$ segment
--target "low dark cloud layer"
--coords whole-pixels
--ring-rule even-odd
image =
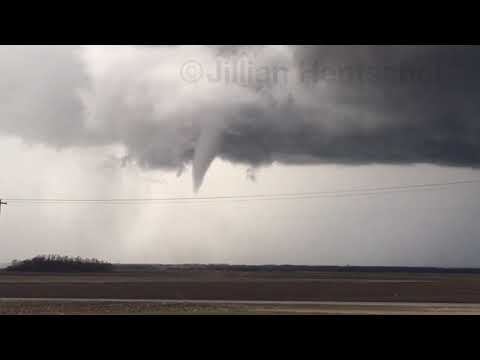
[[[282,161],[294,155],[312,157],[319,161],[345,163],[432,163],[444,165],[477,167],[480,163],[480,125],[478,119],[480,112],[479,96],[480,92],[480,47],[462,46],[310,46],[295,48],[296,63],[306,75],[304,85],[315,99],[319,83],[325,83],[330,94],[324,103],[319,91],[317,109],[294,104],[278,113],[273,110],[267,120],[257,113],[257,121],[238,125],[242,130],[227,136],[222,152],[227,159],[252,163],[259,162]],[[275,121],[289,126],[275,125]]]

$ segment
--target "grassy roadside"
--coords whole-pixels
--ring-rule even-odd
[[[0,301],[0,315],[343,315],[350,315],[355,314],[364,315],[375,314],[379,315],[402,314],[426,315],[473,314],[480,315],[480,307],[451,307],[438,305],[417,307],[413,308],[409,306],[384,306],[380,305],[362,306],[336,304],[332,305],[269,305],[239,304],[170,304],[148,303],[90,303],[31,301]]]

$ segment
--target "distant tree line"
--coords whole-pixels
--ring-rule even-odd
[[[341,273],[441,273],[464,274],[480,274],[480,268],[452,268],[430,267],[374,266],[355,266],[347,265],[343,266],[319,265],[240,265],[218,264],[115,264],[115,271],[145,271],[152,272],[156,271],[175,270],[198,271],[206,270],[207,271],[234,271],[257,272],[276,272],[280,271],[287,272],[318,272]]]
[[[95,259],[82,258],[78,257],[72,257],[56,255],[42,255],[29,259],[20,261],[14,260],[10,266],[6,268],[7,271],[30,272],[109,272],[113,270],[113,264]]]

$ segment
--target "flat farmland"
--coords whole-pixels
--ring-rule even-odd
[[[224,271],[175,269],[177,270],[141,271],[127,271],[99,274],[39,274],[0,272],[0,298],[9,298],[84,299],[123,299],[245,301],[264,301],[377,302],[454,303],[480,303],[480,274],[391,273],[290,271]]]

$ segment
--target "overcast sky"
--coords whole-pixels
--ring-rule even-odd
[[[194,197],[315,192],[449,182],[480,179],[478,168],[480,164],[480,48],[470,46],[0,46],[0,198],[11,199],[0,215],[0,262],[47,253],[94,257],[116,262],[183,263],[205,263],[472,266],[480,266],[480,182],[379,195],[260,201],[223,201],[141,204],[39,203],[14,201],[18,198],[102,199],[111,198]]]

